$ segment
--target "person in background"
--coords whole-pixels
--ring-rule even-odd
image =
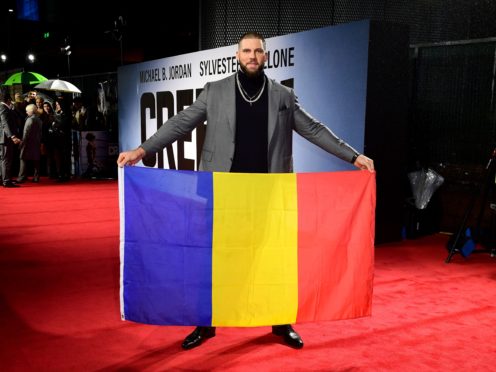
[[[26,118],[26,113],[25,109],[28,103],[21,93],[15,93],[15,100],[13,104],[13,109],[15,114],[16,122],[17,129],[16,130],[20,138],[22,135]],[[20,166],[20,159],[19,146],[14,146],[14,150],[13,161],[11,170],[13,174],[17,174],[19,170]]]
[[[29,104],[36,104],[37,91],[29,91],[26,95],[25,99],[26,103],[26,105]]]
[[[23,127],[26,117],[25,107],[27,106],[27,103],[19,93],[16,93],[15,98],[15,100],[13,104],[14,106],[14,111],[16,115],[17,126],[20,134],[21,132],[22,134]]]
[[[46,160],[46,174],[51,178],[56,178],[56,173],[55,158],[54,154],[52,136],[50,131],[53,124],[55,120],[55,114],[51,103],[46,100],[43,104],[43,109],[45,113],[45,120],[42,120],[42,138],[41,153],[45,156]]]
[[[53,150],[58,182],[64,182],[70,179],[71,169],[71,128],[72,116],[67,103],[64,99],[59,97],[55,102],[55,110],[54,121],[49,129],[50,141],[53,146]]]
[[[12,166],[14,158],[14,146],[20,144],[21,140],[18,135],[17,119],[11,105],[11,97],[6,88],[2,87],[0,90],[0,175],[2,179],[2,183],[3,187],[8,188],[18,187],[19,186],[12,181],[11,176]]]
[[[80,157],[81,143],[82,139],[81,136],[81,132],[88,130],[87,122],[88,116],[87,118],[88,113],[82,97],[81,96],[73,98],[72,111],[72,147],[74,170],[75,174],[78,175],[80,174]]]
[[[73,116],[72,129],[79,131],[84,131],[88,130],[87,121],[87,109],[83,101],[82,97],[75,97],[73,101],[72,112],[73,112]]]
[[[29,104],[26,108],[26,112],[27,116],[24,128],[22,140],[20,147],[20,167],[17,182],[22,183],[27,180],[27,167],[29,161],[33,164],[33,182],[39,182],[40,170],[40,157],[42,133],[42,120],[37,115],[37,106],[33,104]]]
[[[215,172],[277,173],[293,172],[292,147],[292,136],[294,131],[324,150],[359,168],[374,171],[373,160],[360,153],[334,134],[331,130],[311,116],[300,106],[293,90],[282,85],[267,77],[264,72],[264,65],[267,59],[265,39],[257,32],[248,32],[240,38],[236,55],[240,68],[236,73],[224,79],[206,84],[198,99],[190,106],[165,122],[156,133],[134,150],[122,152],[117,159],[118,166],[134,165],[147,155],[157,152],[176,141],[207,120],[206,132],[201,157],[200,170]],[[215,327],[199,326],[185,338],[182,344],[183,349],[190,349],[201,345],[204,340],[215,336]],[[289,323],[282,325],[273,325],[272,333],[282,337],[286,344],[297,349],[304,347],[302,339]]]

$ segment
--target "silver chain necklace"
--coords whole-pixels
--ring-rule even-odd
[[[250,97],[246,91],[243,88],[240,82],[238,74],[236,74],[236,80],[237,86],[242,97],[246,102],[250,104],[250,106],[255,102],[259,100],[265,88],[266,80],[265,75],[264,77],[263,84],[259,92],[254,95],[254,96]]]

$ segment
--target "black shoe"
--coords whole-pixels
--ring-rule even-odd
[[[200,346],[205,339],[214,337],[216,329],[215,327],[206,327],[200,326],[195,328],[195,330],[185,338],[182,344],[182,348],[186,350],[191,349],[195,347]]]
[[[34,183],[39,183],[39,178],[33,178],[32,181]]]
[[[285,343],[292,347],[297,349],[301,349],[304,345],[303,341],[297,332],[293,329],[291,325],[280,325],[276,326],[272,326],[272,332],[274,335],[283,336]]]
[[[17,180],[12,182],[18,183],[22,183],[26,182],[26,178],[17,178]]]
[[[5,183],[4,182],[3,187],[10,188],[15,188],[20,187],[20,186],[10,181]]]

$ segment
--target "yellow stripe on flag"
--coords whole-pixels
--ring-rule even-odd
[[[212,326],[251,326],[292,323],[296,321],[298,302],[298,265],[297,261],[298,223],[296,174],[260,174],[214,173],[213,181],[214,187],[213,245],[212,252]]]

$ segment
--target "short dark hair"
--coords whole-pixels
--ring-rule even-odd
[[[264,50],[266,49],[266,43],[264,37],[259,33],[254,31],[250,31],[245,33],[240,37],[240,38],[238,42],[238,49],[240,46],[240,44],[242,40],[247,39],[258,39],[262,41]]]

